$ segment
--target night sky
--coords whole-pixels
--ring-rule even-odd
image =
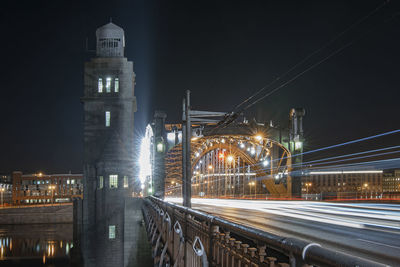
[[[95,49],[95,29],[111,21],[125,29],[126,38],[126,57],[134,62],[138,111],[135,116],[135,138],[140,138],[155,109],[166,110],[169,122],[179,122],[182,96],[187,89],[191,89],[193,108],[220,111],[231,111],[236,104],[274,79],[354,23],[385,2],[381,0],[341,1],[109,1],[92,1],[11,1],[2,3],[0,20],[2,27],[2,64],[0,109],[1,113],[0,172],[19,170],[26,172],[43,171],[47,173],[82,172],[82,105],[79,100],[83,93],[83,63],[95,55],[86,48],[86,39],[90,50]],[[303,107],[307,110],[305,120],[306,150],[321,147],[400,128],[400,91],[400,9],[398,1],[391,1],[362,23],[348,32],[305,64],[294,71],[295,75],[349,42],[353,44],[247,111],[245,116],[262,121],[274,120],[283,125],[287,124],[289,110],[293,107]],[[400,143],[398,135],[374,143],[381,147]],[[369,149],[361,146],[357,150]]]

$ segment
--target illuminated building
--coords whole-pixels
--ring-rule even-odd
[[[393,197],[400,198],[400,169],[392,169],[388,170],[385,170],[383,174],[382,188],[384,197]]]
[[[337,171],[308,171],[302,178],[302,192],[303,198],[320,200],[321,199],[343,199],[360,198],[377,199],[382,197],[382,184],[383,170],[339,170]]]
[[[0,206],[3,205],[8,205],[12,203],[12,180],[10,175],[6,174],[0,174],[0,196],[1,198],[0,202]]]
[[[71,202],[75,198],[83,198],[83,193],[82,174],[45,174],[41,173],[33,174],[22,174],[22,172],[16,171],[12,173],[13,188],[12,195],[12,202],[14,205],[37,204],[60,203]]]

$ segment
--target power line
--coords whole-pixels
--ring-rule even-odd
[[[371,16],[376,13],[390,1],[384,1],[382,4],[377,7],[372,11],[365,16],[358,20],[357,21],[335,36],[330,40],[322,46],[311,53],[304,58],[293,66],[287,71],[279,76],[274,80],[271,83],[267,84],[260,89],[249,97],[237,105],[235,106],[234,110],[238,109],[241,106],[249,101],[257,95],[263,91],[268,88],[273,84],[283,78],[299,66],[306,62],[312,57],[321,51],[328,47],[342,36],[355,27],[363,22]]]
[[[289,73],[296,68],[301,65],[314,55],[326,48],[351,29],[355,27],[377,12],[390,1],[384,1],[383,3],[365,16],[359,20],[354,23],[331,40],[326,43],[326,44],[309,55],[282,75],[282,77],[278,77],[275,81],[262,88],[254,94],[236,106],[233,112],[227,113],[225,118],[218,123],[214,129],[223,126],[225,127],[236,119],[241,113],[277,91],[295,80],[307,72],[313,69],[350,46],[362,37],[374,29],[376,28],[374,27],[346,44],[335,50],[327,56],[320,60],[315,63],[306,69],[302,71],[289,80],[285,82],[279,86],[273,89],[264,95],[253,102],[242,108],[238,111],[234,111],[239,107],[246,103],[252,99],[278,80],[285,76]],[[384,21],[384,24],[392,20],[396,17],[392,15],[392,17]]]

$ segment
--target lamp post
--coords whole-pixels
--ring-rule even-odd
[[[250,189],[250,197],[251,195],[251,190],[252,192],[251,187],[255,185],[255,182],[253,181],[249,183]],[[255,198],[255,195],[254,196]]]
[[[54,186],[56,185],[50,185],[49,184],[48,189],[51,190],[52,194],[52,198],[51,201],[52,199],[51,203],[54,204],[54,191],[56,187]]]
[[[367,190],[369,185],[367,184],[369,183],[365,183],[363,184],[363,188],[365,191],[365,197],[367,200]]]
[[[0,188],[1,196],[1,206],[3,207],[4,206],[3,197],[3,192],[6,190],[4,188]]]
[[[207,183],[207,196],[210,197],[209,194],[210,194],[209,190],[210,192],[210,170],[213,170],[213,166],[210,164],[208,167],[208,175],[206,183]]]
[[[308,190],[311,185],[312,187],[312,183],[311,182],[309,183],[305,183],[306,189],[306,200],[308,200]]]

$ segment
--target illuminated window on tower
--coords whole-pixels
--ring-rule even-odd
[[[101,93],[103,92],[103,82],[102,78],[99,78],[98,81],[98,92]]]
[[[118,188],[118,175],[110,175],[109,178],[109,186],[111,189],[116,188]]]
[[[115,225],[109,225],[109,239],[115,239],[116,235],[115,231],[116,229]]]
[[[129,184],[128,183],[128,176],[124,176],[123,182],[123,186],[124,188],[128,188]]]
[[[106,111],[105,114],[105,125],[106,127],[110,127],[110,123],[111,117],[110,111]]]
[[[114,85],[114,90],[116,93],[119,92],[119,78],[115,78]]]
[[[104,185],[104,180],[103,176],[99,176],[99,180],[98,187],[100,189],[102,189]]]
[[[111,92],[111,78],[106,78],[106,92],[109,93]]]

